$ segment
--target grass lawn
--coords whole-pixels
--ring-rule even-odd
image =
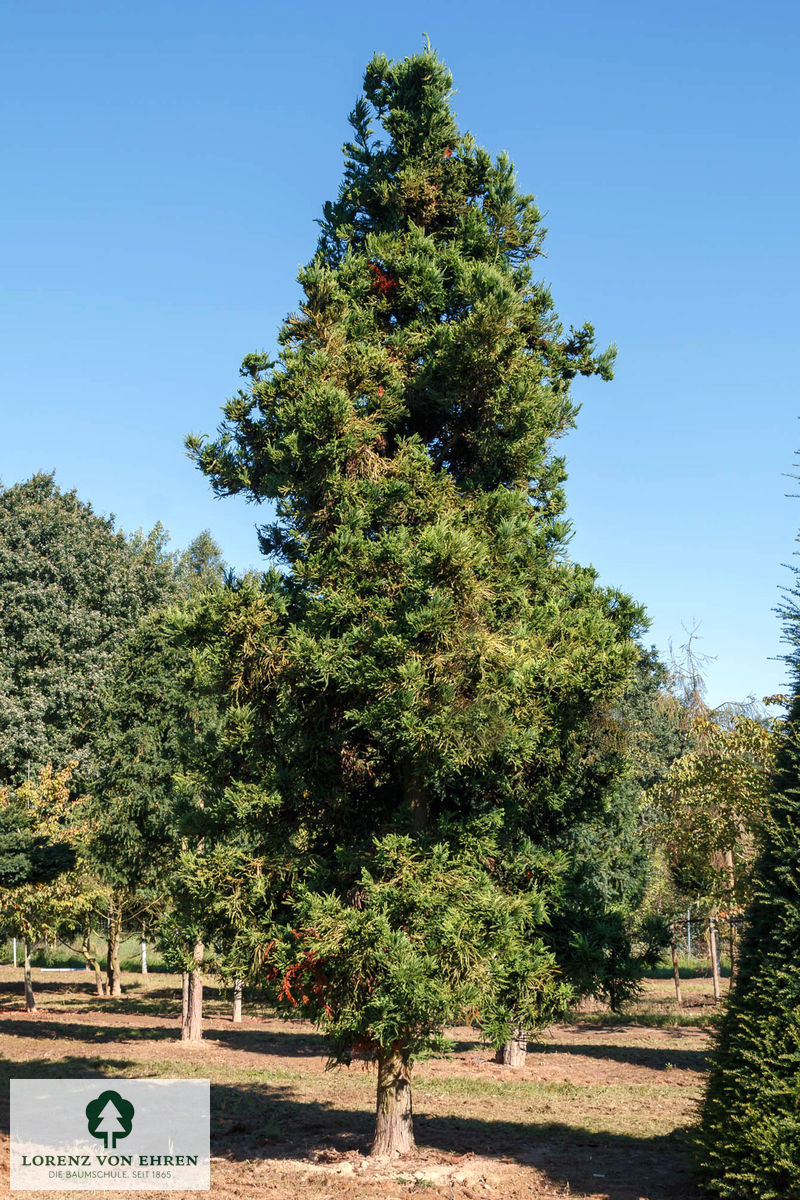
[[[0,966],[0,1068],[6,1077],[200,1077],[212,1080],[212,1198],[236,1200],[338,1200],[422,1196],[447,1200],[537,1200],[564,1196],[580,1200],[700,1200],[692,1182],[686,1138],[702,1089],[712,1012],[711,980],[698,973],[683,983],[684,1009],[677,1013],[670,978],[649,979],[643,996],[622,1018],[590,1004],[569,1023],[552,1027],[531,1049],[524,1069],[498,1067],[475,1029],[452,1029],[453,1054],[416,1063],[413,1074],[415,1125],[419,1154],[413,1159],[375,1166],[367,1159],[375,1098],[375,1071],[360,1065],[326,1072],[324,1042],[308,1023],[279,1021],[267,1010],[246,1002],[244,1023],[232,1025],[227,997],[211,983],[207,990],[205,1041],[189,1048],[178,1041],[180,998],[178,976],[125,974],[123,999],[97,999],[89,973],[33,972],[39,1012],[24,1013],[20,970]],[[0,1113],[0,1188],[8,1181],[8,1087],[4,1080]],[[43,1200],[68,1193],[25,1193]],[[175,1198],[182,1193],[128,1193]]]

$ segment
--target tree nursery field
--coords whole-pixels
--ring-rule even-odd
[[[543,272],[544,218],[504,150],[493,156],[457,124],[452,75],[426,37],[423,50],[398,61],[376,52],[366,66],[335,199],[323,202],[312,256],[296,277],[301,295],[277,333],[277,354],[247,352],[215,435],[189,434],[184,446],[215,494],[263,505],[257,541],[264,568],[236,574],[207,529],[173,553],[163,524],[129,535],[45,471],[0,490],[0,939],[14,939],[14,968],[0,968],[0,1044],[11,1078],[115,1080],[209,1080],[212,1094],[212,1196],[332,1200],[425,1194],[447,1200],[582,1197],[586,1200],[691,1200],[701,1183],[722,1200],[800,1200],[800,845],[800,586],[784,589],[781,607],[794,698],[779,694],[709,707],[694,630],[668,666],[649,642],[646,604],[573,558],[562,440],[583,404],[572,383],[612,380],[617,347],[598,344],[592,324],[563,325]],[[79,1114],[107,1151],[130,1132],[136,1105],[107,1084],[78,1109],[76,1085],[62,1088],[14,1087],[12,1168],[41,1169],[29,1187],[62,1181],[55,1167],[78,1167],[54,1117]],[[138,1157],[157,1187],[206,1186],[176,1168],[207,1166],[206,1121],[194,1099],[146,1110],[160,1149]],[[62,1177],[68,1183],[144,1181],[105,1170]],[[720,954],[736,980],[723,1013]],[[152,947],[151,973],[126,971]],[[713,979],[699,970],[691,946],[713,965]],[[207,1082],[177,1090],[208,1097]],[[179,1140],[203,1132],[197,1153]]]
[[[212,1196],[219,1199],[292,1196],[299,1200],[340,1200],[423,1196],[445,1200],[538,1200],[567,1196],[584,1200],[687,1200],[700,1196],[691,1179],[688,1138],[703,1087],[713,999],[709,977],[683,980],[684,1011],[676,1013],[670,979],[648,978],[642,998],[622,1017],[590,1004],[570,1021],[552,1026],[531,1047],[524,1068],[500,1067],[475,1028],[448,1029],[454,1048],[450,1055],[424,1059],[415,1066],[416,1156],[397,1162],[376,1162],[368,1157],[374,1119],[375,1070],[359,1064],[327,1071],[324,1040],[307,1021],[278,1019],[269,1009],[246,1003],[242,1025],[231,1023],[227,996],[210,984],[203,1042],[180,1043],[180,976],[124,974],[124,997],[97,999],[90,973],[50,974],[36,970],[39,1011],[25,1013],[20,970],[0,969],[0,1049],[5,1077],[209,1077],[212,1089]],[[7,1172],[8,1140],[7,1090],[3,1091],[1,1171]]]

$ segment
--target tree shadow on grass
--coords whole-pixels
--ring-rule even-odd
[[[275,1054],[281,1057],[328,1057],[328,1044],[324,1035],[314,1032],[311,1027],[303,1023],[304,1027],[300,1029],[270,1029],[233,1026],[220,1028],[216,1026],[208,1031],[208,1036],[225,1045],[227,1049],[266,1054]]]
[[[421,1156],[444,1162],[469,1154],[533,1167],[568,1194],[586,1192],[616,1200],[699,1200],[701,1194],[692,1182],[688,1147],[679,1135],[639,1137],[597,1132],[559,1122],[537,1123],[420,1113],[415,1117],[416,1142]],[[324,1161],[334,1155],[367,1154],[374,1129],[373,1112],[339,1108],[325,1101],[300,1100],[284,1085],[212,1085],[212,1154],[233,1161],[300,1159]],[[403,1160],[397,1162],[398,1175],[403,1173]]]
[[[93,1045],[130,1042],[144,1043],[152,1041],[179,1042],[177,1019],[174,1027],[149,1024],[107,1024],[89,1021],[50,1019],[41,1011],[33,1015],[16,1017],[0,1014],[0,1033],[12,1037],[39,1040],[56,1040]],[[327,1045],[325,1037],[307,1028],[299,1030],[279,1030],[230,1026],[219,1028],[216,1024],[212,1027],[206,1026],[205,1041],[222,1044],[227,1049],[284,1058],[327,1057]]]
[[[91,982],[34,981],[34,993],[39,1009],[49,1010],[54,1013],[74,1013],[92,1015],[118,1013],[134,1016],[180,1017],[181,994],[176,988],[131,988],[121,997],[97,996],[93,978]],[[25,1010],[23,985],[15,981],[3,981],[0,985],[0,1018]]]
[[[640,1137],[591,1131],[561,1122],[531,1123],[522,1121],[420,1113],[414,1118],[419,1157],[410,1163],[398,1159],[397,1174],[426,1167],[426,1163],[469,1165],[469,1155],[531,1167],[567,1194],[586,1192],[612,1200],[700,1200],[701,1194],[692,1182],[688,1148],[680,1135]],[[372,1111],[338,1106],[329,1101],[298,1098],[286,1084],[251,1083],[211,1085],[212,1156],[235,1164],[296,1159],[323,1163],[342,1155],[367,1154],[375,1123]],[[87,1055],[0,1063],[0,1131],[9,1132],[8,1079],[15,1078],[117,1077],[140,1065],[132,1061]]]
[[[59,1079],[94,1077],[117,1077],[137,1065],[134,1060],[117,1059],[88,1055],[68,1055],[55,1058],[25,1060],[16,1062],[4,1059],[0,1060],[0,1132],[9,1135],[9,1080],[14,1079]]]
[[[180,978],[175,982],[164,982],[162,977],[134,975],[123,976],[123,994],[121,998],[97,996],[94,972],[87,972],[41,974],[35,969],[33,980],[34,994],[65,999],[71,996],[85,996],[93,1000],[105,1002],[128,1000],[133,1003],[145,1002],[156,999],[169,1000],[180,1007]],[[0,999],[24,997],[24,982],[21,972],[18,977],[0,979]],[[204,984],[204,995],[212,1003],[222,1003],[226,1001],[228,994],[224,986],[211,979],[205,979]]]
[[[93,976],[89,977],[87,972],[87,978],[83,980],[72,977],[68,979],[61,978],[45,979],[33,978],[34,995],[55,999],[75,995],[98,999]],[[21,1004],[24,1008],[24,980],[20,979],[4,980],[0,984],[0,1002],[4,1006]]]
[[[560,1053],[606,1060],[635,1065],[657,1070],[684,1069],[702,1072],[708,1067],[708,1050],[664,1047],[627,1046],[565,1042],[529,1045],[530,1055]]]
[[[177,1029],[148,1025],[109,1025],[56,1020],[50,1020],[40,1015],[18,1019],[3,1017],[0,1021],[0,1032],[6,1036],[37,1040],[44,1039],[95,1045],[132,1041],[141,1042],[177,1040]]]

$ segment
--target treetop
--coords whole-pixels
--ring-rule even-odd
[[[363,93],[349,116],[355,136],[344,146],[344,175],[337,199],[324,205],[317,252],[298,277],[305,294],[298,313],[289,314],[280,332],[278,361],[259,353],[246,356],[241,371],[250,384],[228,402],[217,442],[189,437],[188,449],[220,494],[243,492],[256,500],[279,499],[279,525],[269,531],[266,549],[285,554],[288,527],[306,536],[321,514],[342,510],[342,480],[362,480],[362,493],[385,490],[415,444],[423,450],[430,470],[448,475],[462,494],[506,488],[524,493],[530,515],[563,539],[563,461],[552,454],[552,442],[573,425],[576,410],[568,389],[575,374],[611,376],[614,350],[596,354],[592,326],[563,331],[546,284],[533,278],[531,265],[541,252],[544,231],[534,198],[519,191],[512,163],[504,152],[494,160],[467,134],[460,134],[451,108],[452,78],[444,63],[428,48],[397,62],[376,54],[366,68]]]

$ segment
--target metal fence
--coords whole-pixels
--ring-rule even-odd
[[[698,962],[710,962],[709,929],[709,918],[694,916],[688,913],[684,919],[675,923],[676,950],[679,958]],[[730,959],[731,944],[738,945],[743,928],[743,920],[741,916],[733,917],[714,917],[714,923],[719,959]]]

